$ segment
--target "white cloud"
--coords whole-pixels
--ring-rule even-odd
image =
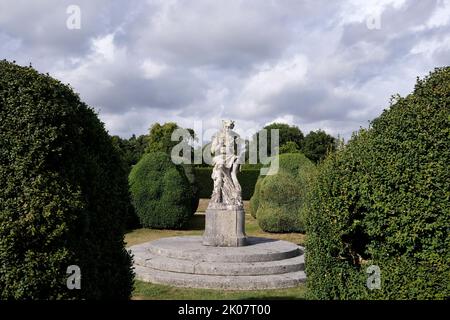
[[[450,50],[450,34],[441,38],[436,38],[426,39],[422,40],[413,47],[410,51],[411,54],[421,54],[430,59],[435,52],[444,50],[445,51]]]
[[[258,67],[254,74],[244,81],[243,87],[235,106],[247,116],[258,116],[262,109],[272,107],[267,105],[269,99],[281,94],[288,89],[299,86],[305,81],[308,68],[308,62],[306,57],[302,55],[297,55],[289,59],[282,60],[273,65],[268,64],[264,64]]]
[[[95,55],[99,56],[107,63],[111,63],[115,61],[116,48],[114,44],[114,34],[108,34],[108,35],[96,38],[92,40],[92,45],[91,47]]]
[[[111,133],[126,136],[145,133],[153,122],[175,121],[188,128],[195,120],[202,120],[206,129],[217,128],[222,117],[236,119],[237,130],[257,130],[266,124],[276,121],[297,124],[305,133],[321,128],[334,135],[340,134],[346,137],[375,117],[388,105],[389,97],[396,92],[406,94],[412,90],[416,76],[423,76],[435,67],[450,64],[450,0],[423,1],[405,0],[380,0],[333,2],[324,0],[310,1],[283,0],[277,1],[242,0],[217,1],[201,0],[186,1],[176,0],[131,0],[118,2],[78,0],[82,13],[82,30],[72,31],[65,27],[67,5],[74,4],[68,0],[46,0],[35,2],[20,0],[1,0],[0,5],[0,56],[27,66],[31,61],[34,67],[72,85],[84,101],[96,108]],[[368,30],[366,20],[375,15],[382,17],[381,30]]]
[[[157,63],[152,60],[147,58],[144,61],[141,65],[142,71],[143,69],[143,74],[146,79],[153,79],[158,77],[167,69],[167,65]]]
[[[406,0],[367,0],[363,1],[357,0],[348,0],[343,3],[343,9],[339,12],[340,20],[340,24],[359,23],[366,22],[370,18],[376,18],[381,16],[384,10],[390,6],[396,9],[401,8],[406,2]]]
[[[429,19],[426,24],[428,28],[432,28],[445,26],[449,24],[450,22],[450,0],[440,0],[438,6],[435,10],[433,14]]]

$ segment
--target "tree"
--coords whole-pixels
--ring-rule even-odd
[[[148,138],[148,145],[145,151],[148,152],[155,152],[159,151],[164,152],[169,155],[171,154],[172,148],[182,141],[182,137],[177,141],[172,141],[172,133],[177,129],[183,129],[173,122],[169,122],[162,125],[158,123],[153,124],[150,130]],[[190,144],[193,141],[195,137],[193,129],[187,129],[187,130],[191,136],[191,141],[183,141]],[[191,160],[193,157],[193,148],[191,148]]]
[[[284,144],[280,146],[279,150],[279,154],[290,153],[300,153],[300,151],[297,144],[296,143],[292,141],[289,141]]]
[[[296,126],[291,126],[287,124],[281,123],[273,123],[262,128],[267,130],[267,155],[271,157],[271,129],[275,129],[279,130],[279,143],[278,147],[285,145],[288,142],[294,142],[296,150],[301,150],[303,144],[304,136],[301,130]],[[259,148],[260,142],[256,139],[262,139],[261,130],[254,135],[252,139],[252,143],[256,143],[258,141],[257,148],[258,156],[259,160]],[[293,149],[294,145],[291,144],[289,148]]]
[[[118,151],[127,167],[128,172],[131,170],[132,166],[136,164],[140,159],[144,153],[147,147],[148,143],[148,135],[140,135],[137,139],[134,134],[128,139],[124,139],[117,136],[112,136],[111,139],[113,144]]]
[[[316,163],[324,159],[327,153],[335,150],[336,146],[336,139],[322,130],[315,131],[311,131],[305,138],[303,142],[303,147],[302,151],[308,158]]]
[[[300,150],[303,145],[304,136],[301,130],[297,126],[280,123],[274,123],[263,127],[269,132],[267,133],[268,139],[268,148],[271,144],[271,138],[270,129],[279,129],[279,145],[281,146],[285,144],[290,141],[295,143]]]

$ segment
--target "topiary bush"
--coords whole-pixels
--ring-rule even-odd
[[[396,97],[388,110],[372,122],[371,128],[361,131],[351,139],[344,149],[332,155],[322,164],[315,184],[309,196],[310,210],[307,216],[307,232],[306,271],[308,275],[309,297],[317,299],[441,299],[450,297],[450,169],[450,67],[438,69],[422,80],[418,80],[413,93],[404,98]],[[374,265],[380,268],[380,287],[371,291],[366,284],[374,284],[368,273],[368,267]]]
[[[193,214],[193,191],[182,166],[172,163],[170,156],[163,152],[151,152],[144,155],[138,163],[133,167],[129,176],[129,181],[133,204],[140,219],[142,226],[150,228],[163,229],[178,229],[182,228]]]
[[[0,299],[127,299],[131,296],[133,277],[131,257],[124,248],[124,227],[129,201],[127,181],[124,167],[105,130],[94,111],[81,101],[71,88],[48,76],[40,74],[30,67],[21,67],[6,61],[0,61]],[[81,290],[69,290],[67,286],[67,269],[72,264],[81,268]]]
[[[305,199],[308,186],[315,170],[315,165],[301,153],[293,153],[279,155],[279,170],[277,174],[265,176],[255,190],[259,192],[253,195],[251,202],[252,213],[256,208],[256,216],[259,226],[266,232],[305,232],[305,222],[306,206]]]

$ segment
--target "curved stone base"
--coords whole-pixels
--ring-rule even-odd
[[[149,282],[184,287],[230,290],[252,290],[286,288],[296,286],[305,281],[303,248],[286,241],[252,237],[247,237],[247,245],[243,247],[212,247],[202,245],[202,237],[198,236],[164,238],[134,246],[129,248],[134,256],[134,266],[137,279]]]

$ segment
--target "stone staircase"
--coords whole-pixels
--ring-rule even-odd
[[[293,287],[307,280],[304,271],[304,249],[292,243],[286,241],[252,237],[247,238],[248,245],[241,247],[214,247],[202,245],[202,236],[186,236],[165,238],[133,246],[129,248],[134,256],[134,266],[137,279],[148,282],[184,287],[229,290],[250,290],[273,289]]]

